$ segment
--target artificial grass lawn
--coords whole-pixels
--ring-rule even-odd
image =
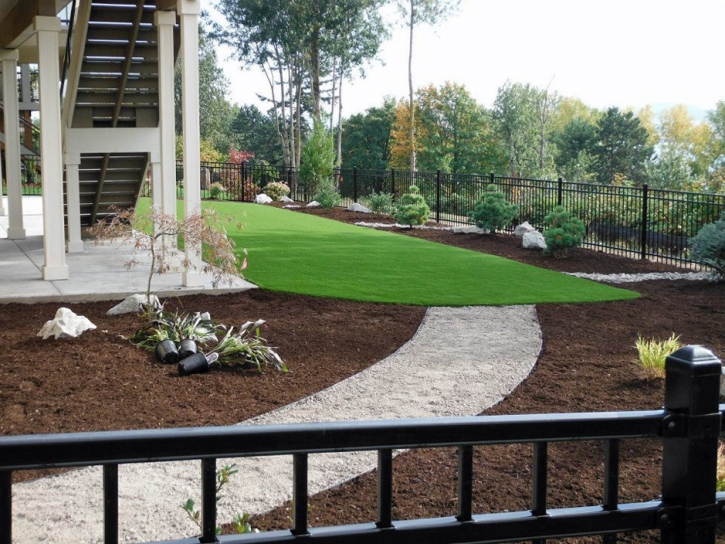
[[[204,202],[204,206],[212,206],[222,215],[233,215],[245,225],[241,231],[228,227],[228,233],[235,241],[239,252],[246,248],[248,252],[248,267],[243,273],[249,281],[269,290],[345,299],[430,306],[499,305],[555,302],[591,302],[637,298],[639,293],[609,286],[493,256],[401,235],[342,223],[314,216],[261,205],[223,202]]]

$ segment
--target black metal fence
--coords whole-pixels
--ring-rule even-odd
[[[515,223],[526,221],[539,230],[546,229],[544,217],[560,204],[588,225],[584,246],[635,258],[652,258],[678,265],[695,266],[689,256],[689,240],[706,224],[716,221],[725,210],[725,195],[718,194],[652,189],[647,186],[632,187],[545,180],[524,179],[489,175],[458,175],[443,173],[379,170],[338,169],[334,173],[345,205],[360,201],[375,193],[391,193],[396,200],[412,185],[417,185],[430,207],[432,220],[448,224],[469,224],[468,214],[486,191],[488,185],[492,184],[520,209]],[[297,201],[309,201],[315,197],[294,168],[227,163],[202,163],[202,197],[248,202],[271,181],[278,181],[288,184],[291,198]]]
[[[432,544],[504,542],[602,534],[605,543],[615,542],[617,534],[659,528],[664,543],[714,544],[717,523],[725,517],[725,493],[716,493],[717,453],[725,405],[718,405],[722,363],[708,349],[690,345],[667,357],[664,409],[647,411],[474,417],[384,421],[320,423],[271,426],[239,426],[0,437],[0,544],[12,544],[12,471],[40,468],[103,465],[105,543],[118,542],[118,464],[201,459],[202,534],[198,542],[251,543],[274,542],[323,542],[341,544]],[[293,455],[293,519],[290,530],[253,534],[216,537],[216,461],[220,457]],[[308,459],[311,454],[345,451],[378,451],[377,520],[357,525],[311,528],[308,521]],[[456,516],[398,521],[393,519],[393,472],[392,453],[395,448],[458,447],[458,481]],[[533,443],[531,508],[527,511],[474,514],[473,481],[484,476],[474,473],[474,447],[511,443]],[[553,441],[604,440],[602,504],[553,509],[547,506],[548,445]],[[641,438],[661,439],[663,445],[662,487],[651,491],[652,501],[622,504],[619,500],[620,446],[623,441]],[[177,544],[197,542],[196,538],[173,540]]]

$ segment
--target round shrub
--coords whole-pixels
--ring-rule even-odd
[[[289,187],[286,183],[278,182],[272,182],[267,184],[264,188],[264,193],[275,201],[279,201],[283,196],[289,195],[290,191]]]
[[[401,224],[411,226],[424,224],[429,218],[430,210],[419,190],[417,186],[413,185],[409,190],[411,192],[402,195],[400,202],[393,214],[397,222]]]
[[[223,198],[224,194],[226,191],[225,187],[219,182],[211,183],[209,190],[210,190],[210,197],[213,199],[219,199]]]
[[[703,226],[698,232],[696,236],[690,239],[691,256],[693,260],[701,264],[713,268],[721,279],[725,278],[725,213],[724,211],[719,220]]]
[[[478,227],[490,231],[491,233],[509,226],[518,213],[518,206],[507,201],[503,193],[497,189],[496,185],[490,184],[482,198],[476,202],[474,210],[468,213],[470,220]]]
[[[545,224],[549,227],[542,233],[548,247],[543,251],[547,254],[552,254],[556,256],[563,256],[569,248],[578,247],[582,244],[586,229],[585,225],[582,221],[575,217],[562,206],[558,206],[544,218]]]
[[[322,207],[328,210],[330,210],[341,203],[341,196],[335,184],[328,181],[321,184],[314,198],[315,201],[319,202]]]
[[[373,213],[382,214],[389,214],[393,212],[395,208],[393,202],[393,194],[381,192],[379,193],[372,192],[369,196],[362,199],[363,204],[370,209]]]

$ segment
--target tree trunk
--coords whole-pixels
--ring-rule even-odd
[[[342,106],[342,95],[343,73],[342,69],[340,75],[340,80],[338,88],[338,98],[339,102],[338,111],[338,123],[337,146],[337,169],[341,168],[342,164],[342,158],[341,154],[342,150]]]
[[[415,8],[415,0],[410,0],[409,45],[408,73],[409,85],[409,111],[410,123],[409,134],[411,150],[410,161],[410,169],[412,173],[416,170],[416,155],[415,132],[415,121],[414,98],[412,70],[413,48],[413,39]]]
[[[320,28],[319,23],[316,23],[313,28],[310,54],[313,103],[313,118],[315,122],[320,121],[320,115],[321,111],[320,106],[320,63],[319,52]]]
[[[332,84],[330,106],[330,116],[329,131],[331,135],[334,127],[335,107],[336,94],[337,72],[337,64],[333,60]]]

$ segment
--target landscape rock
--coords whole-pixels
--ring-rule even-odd
[[[546,249],[547,245],[543,236],[540,232],[534,230],[526,233],[523,236],[522,243],[522,247],[528,249]]]
[[[521,238],[528,232],[531,232],[537,230],[531,225],[526,221],[521,224],[517,226],[514,231],[515,235]]]
[[[321,207],[321,204],[318,202],[313,200],[306,205],[307,208],[312,208]]]
[[[273,200],[273,199],[267,195],[263,193],[261,193],[255,196],[254,202],[258,204],[268,204],[274,201]]]
[[[76,337],[81,335],[85,330],[94,329],[97,327],[83,316],[78,316],[68,308],[62,307],[58,309],[53,320],[47,321],[36,336],[41,336],[44,340],[52,336],[56,339],[70,337]]]
[[[147,302],[147,296],[143,294],[134,294],[123,300],[123,301],[107,311],[107,315],[120,315],[128,313],[139,312]],[[160,308],[160,301],[156,295],[151,295],[151,303],[155,309]]]
[[[350,206],[348,208],[349,211],[365,213],[372,213],[370,209],[366,207],[361,204],[356,202],[357,203],[354,203]]]
[[[483,229],[475,226],[457,226],[452,229],[453,233],[458,234],[488,234],[491,232],[487,229]]]
[[[294,200],[289,197],[285,195],[280,198],[280,201],[287,204],[294,203]]]

